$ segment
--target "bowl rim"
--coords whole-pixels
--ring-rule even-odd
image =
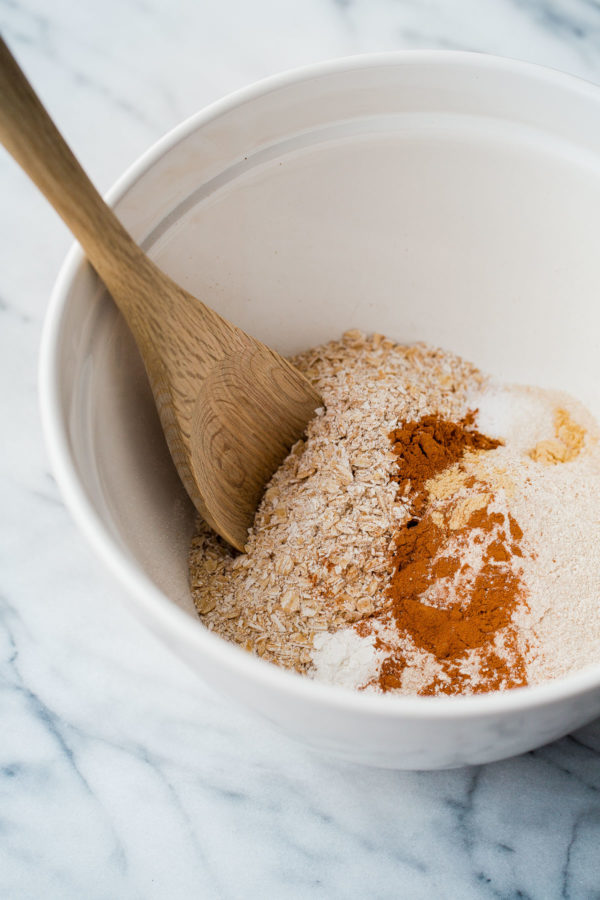
[[[434,721],[498,716],[548,706],[600,688],[600,663],[542,684],[479,695],[422,697],[354,691],[326,684],[275,666],[218,637],[171,601],[124,551],[103,524],[77,476],[61,414],[59,346],[65,312],[69,302],[71,287],[78,273],[89,265],[77,242],[71,246],[54,283],[42,330],[38,371],[38,390],[43,433],[51,465],[66,505],[89,544],[133,600],[154,622],[157,629],[188,645],[196,644],[197,653],[211,656],[235,675],[310,704],[353,712],[364,717],[425,719]],[[158,140],[129,166],[104,196],[112,207],[164,154],[208,122],[261,95],[297,83],[337,72],[382,67],[396,67],[408,65],[457,66],[516,74],[590,98],[600,105],[600,87],[589,81],[551,68],[510,58],[469,51],[437,50],[399,50],[338,57],[287,70],[260,80],[225,95],[184,120]]]

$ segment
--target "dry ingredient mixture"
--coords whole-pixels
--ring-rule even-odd
[[[469,363],[452,354],[423,344],[407,346],[354,330],[337,340],[298,355],[292,361],[319,388],[325,404],[270,482],[249,535],[245,553],[236,554],[200,520],[191,546],[190,572],[194,601],[206,627],[271,662],[323,681],[355,689],[422,695],[476,693],[538,683],[600,660],[600,430],[588,410],[562,392],[495,384]]]

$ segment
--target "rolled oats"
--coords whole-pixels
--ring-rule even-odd
[[[398,497],[398,485],[391,481],[395,463],[388,435],[401,421],[435,413],[451,418],[463,409],[467,390],[477,389],[482,379],[475,367],[453,355],[423,344],[403,346],[377,334],[370,337],[353,328],[339,340],[308,350],[291,360],[320,390],[325,403],[308,427],[305,440],[298,441],[267,487],[248,538],[245,554],[237,555],[200,520],[190,550],[191,592],[203,622],[210,630],[269,661],[304,673],[310,670],[314,635],[333,631],[377,613],[384,603],[390,576],[392,537],[398,526],[408,518],[408,508]]]

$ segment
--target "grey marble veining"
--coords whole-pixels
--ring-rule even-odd
[[[52,282],[70,240],[67,230],[7,156],[0,152],[0,322],[3,410],[0,552],[0,898],[306,898],[600,898],[600,720],[558,742],[517,759],[467,770],[433,773],[400,773],[354,767],[310,753],[205,688],[124,610],[119,592],[86,547],[66,512],[48,468],[37,414],[36,361],[42,317]],[[149,144],[187,115],[226,92],[279,70],[333,56],[367,51],[419,47],[474,49],[540,62],[600,82],[600,4],[594,0],[311,0],[302,3],[224,0],[218,4],[137,0],[73,3],[66,0],[2,0],[0,22],[4,34],[96,183],[104,190]]]

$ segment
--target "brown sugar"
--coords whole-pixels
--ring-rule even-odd
[[[539,441],[534,448],[530,451],[530,455],[533,460],[551,465],[573,461],[579,454],[584,446],[586,432],[583,427],[574,422],[567,410],[560,408],[555,411],[554,425],[555,429],[555,437]]]

